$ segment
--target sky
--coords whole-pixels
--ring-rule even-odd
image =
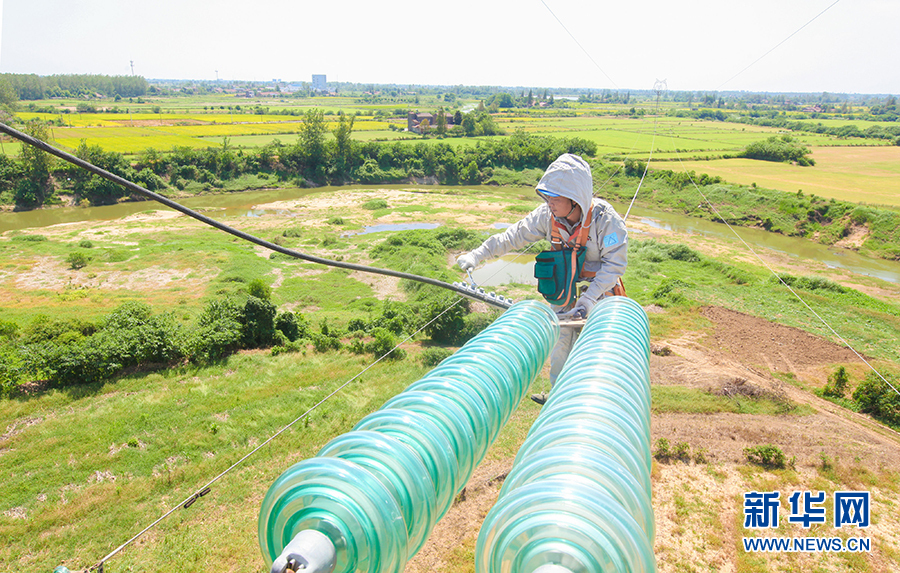
[[[900,57],[896,37],[900,22],[900,0],[645,0],[641,2],[598,0],[457,0],[453,2],[423,2],[419,0],[315,0],[0,0],[0,73],[131,75],[154,79],[310,81],[312,74],[325,74],[329,81],[411,85],[472,85],[625,90],[650,89],[660,80],[668,90],[900,94]]]

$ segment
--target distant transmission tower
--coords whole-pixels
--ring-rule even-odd
[[[667,85],[666,80],[659,80],[657,79],[654,84],[653,90],[656,92],[657,98],[657,113],[659,109],[659,104],[661,95],[667,90]]]
[[[133,60],[130,60],[130,63],[132,76],[134,76],[134,64]]]

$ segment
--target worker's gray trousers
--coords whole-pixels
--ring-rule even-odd
[[[582,328],[565,327],[560,329],[560,336],[558,341],[551,351],[550,358],[550,372],[549,377],[552,390],[557,377],[562,370],[568,356]]]

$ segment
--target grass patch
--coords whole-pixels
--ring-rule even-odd
[[[710,414],[727,412],[741,414],[779,415],[787,413],[798,415],[808,415],[814,412],[808,406],[797,406],[784,400],[771,397],[729,397],[713,394],[703,390],[681,386],[667,386],[653,385],[651,389],[652,413],[689,413]]]
[[[344,354],[317,355],[301,361],[290,355],[271,357],[257,353],[243,353],[206,368],[179,368],[149,375],[126,377],[114,383],[47,392],[36,397],[0,401],[0,418],[12,421],[0,466],[4,479],[4,509],[21,508],[28,519],[4,521],[4,532],[18,542],[0,547],[0,562],[17,564],[23,570],[38,570],[43,563],[65,556],[70,567],[90,564],[159,516],[161,510],[179,501],[362,369],[358,358]],[[174,538],[175,543],[152,543],[125,553],[117,568],[132,560],[159,571],[174,560],[182,564],[214,558],[217,538],[229,537],[225,532],[250,540],[232,546],[234,565],[260,562],[255,542],[257,502],[273,480],[293,463],[315,454],[332,436],[348,431],[359,419],[424,374],[424,369],[406,361],[403,365],[381,363],[312,413],[308,422],[299,424],[213,487],[213,493],[153,532],[148,540]],[[203,507],[213,502],[217,513],[231,516],[226,520],[213,519]],[[78,528],[66,526],[76,520]]]

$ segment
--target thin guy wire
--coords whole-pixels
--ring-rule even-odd
[[[656,130],[658,121],[654,120],[654,132],[649,155],[645,168],[638,186],[635,192],[631,202],[623,218],[624,222],[627,218],[634,203],[637,197],[641,187],[649,170],[650,163],[655,145],[655,139],[657,132]]]
[[[840,2],[840,0],[836,0],[814,17],[792,33],[780,42],[730,78],[718,86],[714,91],[717,91],[735,78],[742,74],[748,69],[753,66],[772,52],[785,43],[791,38],[838,3]]]
[[[544,0],[539,0],[569,35],[575,43],[584,53],[599,71],[618,89],[618,85],[610,77],[600,66],[565,25],[556,15]]]

